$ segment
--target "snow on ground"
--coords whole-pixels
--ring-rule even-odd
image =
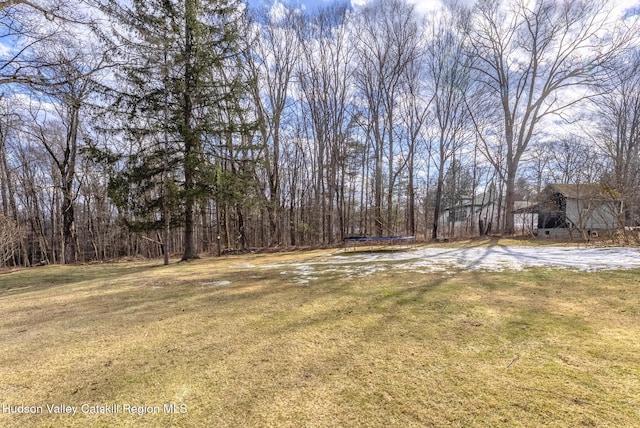
[[[232,284],[231,283],[230,281],[210,281],[212,282],[206,282],[201,284],[207,286],[220,287],[224,287]]]
[[[345,253],[334,257],[337,262],[396,262],[403,261],[403,268],[407,269],[434,270],[441,270],[446,267],[479,270],[501,271],[507,269],[519,270],[530,267],[562,268],[585,271],[591,271],[640,268],[640,249],[634,248],[594,248],[560,247],[491,246],[487,247],[457,248],[442,248],[432,247],[403,252],[378,254],[374,253],[356,253],[352,255]]]
[[[376,252],[356,251],[343,251],[325,256],[305,263],[291,263],[267,266],[271,268],[282,269],[281,275],[296,277],[299,284],[306,284],[316,279],[316,274],[333,272],[347,277],[366,276],[379,271],[392,271],[443,272],[459,269],[497,271],[525,269],[531,267],[559,268],[583,271],[592,271],[640,268],[640,248],[590,248],[545,246],[541,247],[509,246],[495,245],[497,246],[460,248],[432,247],[393,251]]]

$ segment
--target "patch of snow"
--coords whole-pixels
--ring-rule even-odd
[[[412,258],[406,258],[407,263],[406,268],[428,268],[434,264],[464,269],[497,271],[510,270],[519,270],[531,267],[562,268],[583,271],[592,271],[640,268],[640,250],[635,248],[589,248],[567,247],[522,247],[494,246],[493,247],[449,249],[428,248],[415,251]]]
[[[432,247],[392,253],[342,253],[338,255],[326,257],[312,262],[286,264],[288,268],[297,270],[282,273],[306,277],[316,269],[335,272],[351,276],[365,276],[384,270],[407,270],[425,272],[441,272],[454,269],[497,271],[512,270],[520,270],[532,267],[558,268],[583,271],[619,270],[640,268],[640,248],[598,248],[560,247],[492,246],[471,248],[444,248]]]
[[[423,273],[454,273],[457,269],[495,271],[520,270],[532,267],[556,268],[581,271],[590,271],[640,269],[640,249],[615,247],[611,248],[560,247],[554,246],[535,247],[495,245],[487,247],[455,248],[427,247],[406,251],[389,252],[353,253],[345,252],[321,257],[309,262],[299,263],[273,264],[263,267],[268,268],[283,269],[279,274],[288,276],[300,284],[307,284],[312,280],[318,279],[318,273],[331,273],[341,275],[346,278],[365,277],[381,271],[409,271]]]
[[[215,281],[203,283],[201,285],[208,286],[222,287],[230,285],[232,283],[229,281],[223,280],[221,281]]]
[[[435,270],[442,270],[446,268],[455,268],[475,270],[501,271],[508,269],[519,270],[531,267],[539,267],[560,268],[587,271],[591,271],[640,268],[640,250],[636,248],[589,248],[567,247],[517,247],[496,246],[492,247],[442,249],[438,248],[425,248],[408,252],[393,254],[375,255],[371,260],[379,263],[399,261],[407,261],[399,266],[403,269],[415,269],[419,268]],[[358,254],[359,261],[363,262],[367,255]],[[341,262],[348,263],[346,258]]]
[[[299,274],[304,275],[308,275],[314,272],[314,268],[307,264],[301,264],[297,266],[298,272]]]

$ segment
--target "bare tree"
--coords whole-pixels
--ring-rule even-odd
[[[24,231],[18,223],[18,212],[15,195],[15,189],[13,165],[9,161],[10,152],[8,146],[12,137],[19,129],[19,118],[11,108],[9,102],[0,96],[0,197],[2,201],[2,210],[0,213],[0,242],[4,242],[0,246],[0,263],[7,263],[13,256],[14,262],[19,259],[15,250],[20,248],[24,237]]]
[[[559,136],[557,142],[544,144],[549,170],[547,174],[548,179],[553,183],[573,184],[584,183],[593,183],[602,178],[605,168],[605,164],[601,156],[590,142],[580,138],[575,135]]]
[[[0,84],[42,84],[46,83],[53,84],[60,83],[61,76],[52,76],[42,72],[49,64],[42,61],[43,58],[34,52],[42,45],[50,42],[61,33],[74,26],[84,26],[88,28],[91,24],[91,19],[83,10],[89,10],[81,7],[83,0],[48,0],[40,1],[18,0],[5,0],[0,2],[0,40],[5,39],[10,40],[10,48],[2,50],[0,54]]]
[[[418,47],[421,41],[420,27],[413,6],[402,0],[378,0],[360,10],[353,30],[356,41],[356,60],[357,66],[355,75],[358,87],[366,103],[367,113],[373,146],[374,178],[374,218],[376,234],[381,235],[392,230],[393,198],[396,181],[406,164],[396,165],[397,137],[398,101],[404,95],[402,91],[402,80],[406,69],[418,53]],[[386,216],[383,216],[383,209],[386,204]],[[384,184],[385,175],[388,180]]]
[[[0,214],[0,265],[4,265],[8,262],[16,258],[22,241],[24,237],[24,230],[18,223],[18,222],[10,218]]]
[[[486,92],[485,111],[490,111],[492,106],[502,125],[496,127],[503,137],[505,149],[506,215],[503,232],[511,235],[514,231],[513,215],[516,179],[522,158],[535,138],[536,132],[548,117],[560,116],[593,94],[586,89],[587,84],[603,77],[604,67],[618,54],[629,39],[637,34],[637,26],[631,27],[612,11],[611,2],[600,0],[589,1],[575,0],[562,1],[546,0],[531,2],[520,0],[479,0],[474,11],[471,36],[472,53],[478,60],[473,68],[477,79]]]
[[[270,244],[278,244],[281,239],[281,228],[279,224],[282,212],[281,175],[280,169],[282,147],[283,115],[290,101],[291,82],[298,57],[296,32],[301,19],[300,12],[294,9],[279,10],[274,4],[272,11],[264,10],[256,17],[255,29],[258,34],[247,57],[247,63],[252,95],[259,128],[259,135],[266,183],[261,192],[267,198],[266,205],[269,220]]]
[[[417,223],[416,216],[416,181],[417,159],[428,159],[429,156],[420,157],[419,150],[427,150],[430,154],[430,148],[424,147],[425,129],[429,113],[429,101],[424,77],[424,55],[415,58],[414,62],[407,69],[405,86],[406,96],[401,102],[402,119],[406,143],[406,151],[402,149],[402,155],[407,167],[407,183],[406,232],[410,235],[415,236]]]
[[[347,9],[345,5],[325,9],[310,17],[304,32],[301,36],[303,61],[298,64],[297,79],[304,96],[305,108],[309,113],[313,139],[313,151],[316,162],[314,178],[315,198],[315,207],[320,216],[319,238],[324,243],[332,243],[334,239],[336,216],[337,212],[340,233],[344,234],[344,181],[351,125],[350,105],[353,97],[351,89],[353,71],[352,66],[353,49],[349,42],[349,36],[345,23]]]
[[[595,120],[599,127],[595,141],[612,163],[612,170],[607,178],[607,182],[610,186],[618,191],[625,206],[626,215],[621,220],[621,224],[627,223],[634,226],[640,223],[640,198],[637,193],[640,185],[640,49],[636,47],[618,59],[610,69],[607,80],[602,85],[606,88],[601,97],[595,99],[596,113]]]
[[[105,67],[106,57],[86,52],[77,46],[73,46],[69,40],[61,40],[54,46],[48,46],[47,50],[41,53],[42,62],[49,64],[40,74],[61,79],[62,83],[54,86],[44,85],[34,86],[36,98],[53,106],[55,119],[48,117],[51,113],[37,106],[32,112],[33,124],[31,133],[42,145],[58,169],[60,180],[60,187],[63,197],[61,208],[62,212],[64,248],[62,255],[62,263],[74,263],[77,259],[77,243],[74,202],[77,190],[76,168],[81,130],[82,112],[96,88],[95,74]]]
[[[435,153],[437,176],[434,204],[434,220],[432,226],[431,238],[435,240],[438,235],[438,218],[441,213],[446,172],[454,155],[461,150],[469,129],[469,114],[465,97],[470,85],[468,69],[471,65],[470,59],[466,54],[465,26],[468,18],[468,11],[460,7],[441,9],[439,13],[434,15],[429,23],[429,34],[427,67],[428,85],[431,96],[431,114],[433,118],[432,132],[436,148]]]
[[[2,214],[7,217],[17,220],[18,213],[15,200],[15,184],[14,184],[12,168],[9,162],[9,153],[8,144],[11,139],[11,135],[16,133],[19,127],[19,118],[9,102],[4,98],[0,98],[0,172],[0,196],[2,199]]]

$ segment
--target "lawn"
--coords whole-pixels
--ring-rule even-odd
[[[585,272],[537,267],[514,271],[467,270],[455,267],[429,272],[385,268],[385,262],[360,256],[350,271],[332,266],[332,258],[344,260],[344,253],[321,251],[233,256],[162,266],[160,261],[30,268],[0,275],[0,426],[209,426],[214,427],[437,426],[640,426],[640,270]]]

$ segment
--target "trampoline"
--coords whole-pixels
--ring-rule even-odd
[[[384,244],[394,246],[402,244],[409,245],[407,244],[415,242],[415,236],[380,236],[376,237],[358,236],[350,236],[343,239],[345,249],[355,249],[359,246],[376,245],[380,245]]]

